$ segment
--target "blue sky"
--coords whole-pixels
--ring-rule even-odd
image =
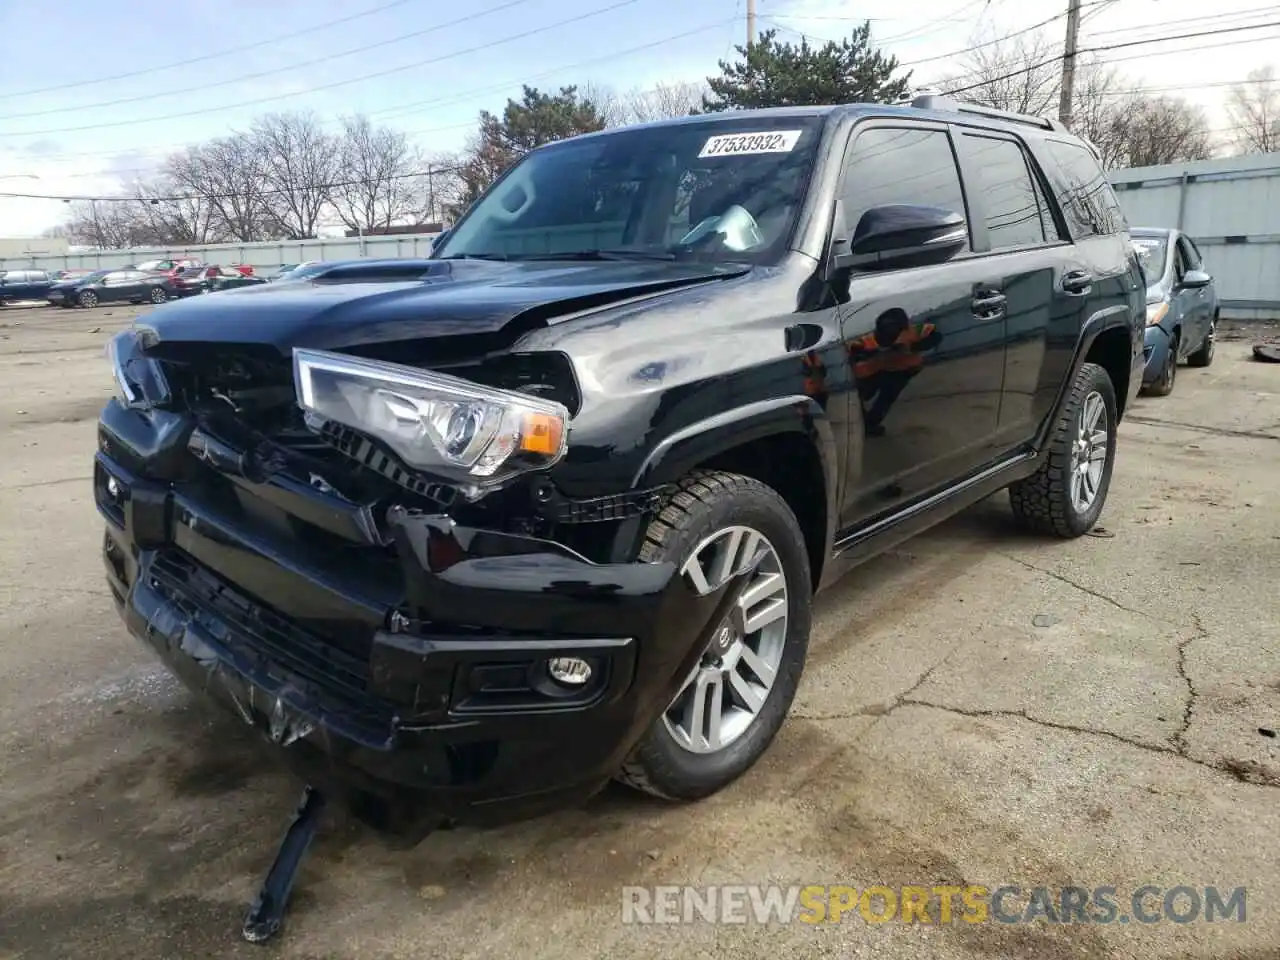
[[[0,0],[0,191],[65,195],[114,193],[120,175],[145,174],[167,151],[247,126],[258,113],[312,108],[334,127],[342,114],[361,112],[406,131],[426,149],[445,151],[460,148],[482,108],[499,109],[524,81],[546,88],[577,81],[624,89],[704,77],[745,38],[745,0],[483,0],[452,4],[431,0],[353,0],[324,6],[301,0],[279,0],[265,5],[244,0],[63,0],[45,17],[32,16],[33,0]],[[902,61],[938,57],[967,46],[981,31],[1013,31],[1061,13],[1066,0],[758,0],[759,28],[779,27],[788,39],[838,37],[861,17],[873,18],[873,31]],[[1086,21],[1085,36],[1098,31],[1100,41],[1181,32],[1185,18],[1213,16],[1228,25],[1266,20],[1264,0],[1218,0],[1210,10],[1199,0],[1117,0]],[[1166,45],[1186,52],[1120,64],[1137,82],[1185,85],[1240,79],[1248,68],[1270,62],[1280,67],[1280,29],[1253,33],[1271,38],[1242,48],[1194,52],[1195,43]],[[65,207],[57,202],[0,197],[0,235],[30,235],[57,221]],[[954,66],[944,58],[917,68],[917,80],[933,79]],[[1208,89],[1186,91],[1216,111],[1222,97]],[[1061,20],[1049,28],[1059,38]]]

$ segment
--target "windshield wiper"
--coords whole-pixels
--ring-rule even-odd
[[[482,253],[464,253],[445,256],[438,258],[442,260],[465,259],[487,260],[494,261],[505,261],[509,259],[508,255],[501,253]]]
[[[573,261],[612,261],[645,260],[672,261],[676,259],[676,255],[670,252],[621,249],[613,250],[597,250],[570,251],[542,254],[518,255],[514,259],[536,261],[568,260]]]

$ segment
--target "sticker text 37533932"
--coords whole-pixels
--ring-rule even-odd
[[[780,131],[752,132],[711,136],[706,142],[698,155],[699,158],[791,152],[803,132],[799,130]]]

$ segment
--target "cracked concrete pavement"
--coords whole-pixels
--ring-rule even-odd
[[[1100,530],[1071,544],[1038,540],[1015,532],[1002,494],[857,571],[819,601],[810,661],[793,714],[759,767],[724,793],[697,805],[667,806],[612,789],[585,808],[495,830],[441,831],[410,852],[393,852],[340,818],[330,822],[303,871],[282,941],[265,951],[275,957],[777,957],[1117,957],[1256,958],[1280,956],[1280,747],[1260,731],[1280,728],[1280,597],[1274,588],[1280,552],[1280,370],[1247,360],[1248,343],[1224,339],[1211,369],[1182,371],[1172,397],[1140,401],[1122,428],[1115,478]],[[88,478],[95,412],[111,388],[101,344],[133,311],[113,307],[96,311],[4,310],[0,319],[0,547],[0,958],[261,956],[238,938],[239,921],[287,820],[300,785],[274,771],[250,736],[172,683],[119,626],[102,579]],[[624,925],[623,886],[719,883],[1080,886],[1247,887],[1245,923],[868,925],[855,916],[835,925]]]

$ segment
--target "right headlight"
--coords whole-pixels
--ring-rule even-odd
[[[1147,313],[1146,320],[1147,326],[1157,325],[1168,314],[1169,308],[1168,302],[1163,300],[1147,304]]]
[[[562,458],[567,446],[569,411],[559,403],[516,392],[482,386],[463,379],[403,365],[316,350],[294,349],[294,375],[297,400],[304,411],[357,430],[386,444],[407,466],[448,480],[478,486],[489,486],[522,472],[550,467]]]
[[[140,409],[146,409],[164,404],[170,399],[171,391],[162,369],[156,361],[143,355],[139,338],[135,330],[130,329],[119,332],[108,341],[106,351],[116,383],[116,396],[122,405]]]

